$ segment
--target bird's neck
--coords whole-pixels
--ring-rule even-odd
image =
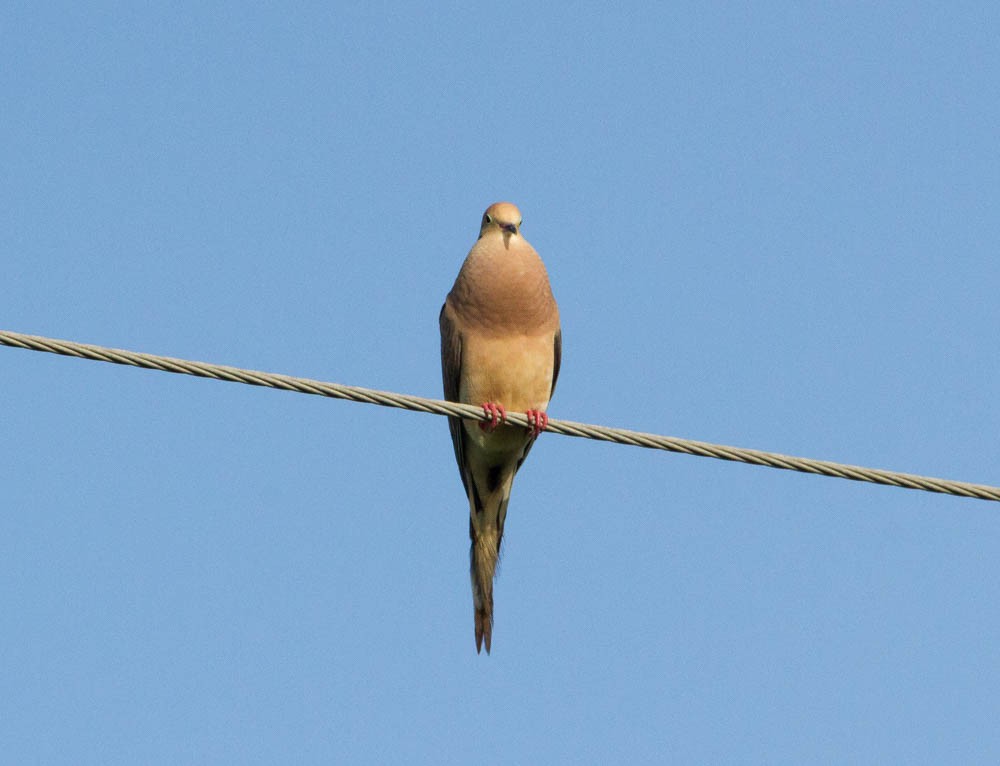
[[[477,252],[475,247],[463,267],[464,274],[458,279],[451,295],[456,309],[474,313],[482,324],[502,328],[506,332],[513,330],[530,334],[550,321],[553,299],[544,266],[536,252],[514,238],[508,248],[491,247],[489,252]]]

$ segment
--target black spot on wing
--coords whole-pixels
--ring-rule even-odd
[[[459,393],[462,363],[462,346],[461,337],[454,324],[448,315],[447,299],[439,315],[439,321],[441,340],[441,355],[443,387],[445,400],[457,402]],[[456,460],[464,486],[469,495],[471,480],[464,471],[465,434],[461,419],[449,416],[449,426]]]
[[[561,363],[562,339],[561,328],[556,333],[554,339],[554,359],[552,383],[550,394],[550,399],[554,392],[559,374]]]
[[[496,464],[498,465],[491,466],[487,473],[486,481],[487,485],[487,491],[491,493],[495,492],[499,485],[502,478],[504,464]]]
[[[468,476],[467,487],[471,488],[470,495],[476,514],[480,514],[484,511],[485,507],[477,486],[473,477]]]
[[[439,321],[441,340],[441,355],[444,396],[447,401],[458,401],[462,360],[462,349],[461,336],[449,315],[447,300],[443,305],[439,315]]]

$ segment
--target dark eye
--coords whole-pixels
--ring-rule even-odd
[[[487,214],[484,217],[484,223],[488,224],[493,222],[493,219],[491,215]]]

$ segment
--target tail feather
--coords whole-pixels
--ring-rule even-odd
[[[492,623],[492,611],[481,610],[477,609],[475,613],[475,629],[477,654],[481,652],[482,646],[484,642],[488,655],[491,649]]]
[[[477,469],[467,469],[466,487],[469,493],[470,511],[469,531],[471,540],[470,555],[470,571],[474,605],[475,632],[477,653],[485,643],[486,653],[490,653],[494,613],[493,604],[493,583],[498,563],[506,515],[513,481],[518,465],[516,461],[524,452],[515,454],[506,462],[470,461]]]
[[[472,539],[470,550],[470,565],[475,617],[475,633],[477,654],[484,643],[488,654],[490,653],[493,622],[493,582],[499,557],[500,533],[495,528],[478,531],[470,523],[470,535]]]

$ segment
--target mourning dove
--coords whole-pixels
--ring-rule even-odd
[[[479,238],[467,256],[440,313],[442,367],[445,399],[482,406],[487,420],[479,422],[448,418],[455,454],[470,506],[470,563],[477,651],[490,651],[493,620],[493,583],[513,479],[535,440],[547,424],[546,410],[560,369],[561,337],[559,314],[542,260],[520,233],[522,218],[517,206],[502,201],[489,207],[483,215]],[[506,410],[525,412],[533,427],[529,429],[505,424]]]

